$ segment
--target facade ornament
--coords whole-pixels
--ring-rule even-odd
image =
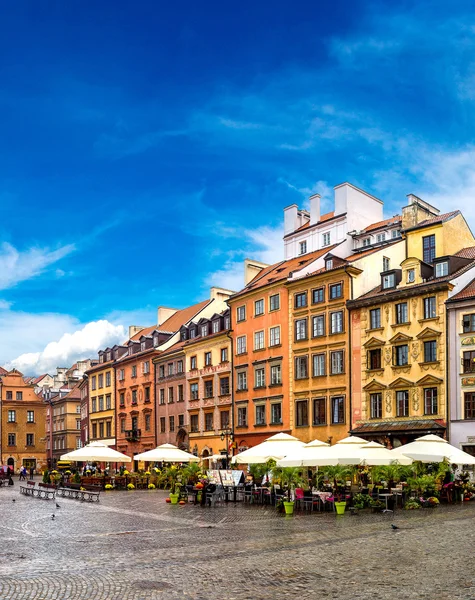
[[[386,348],[385,351],[385,361],[388,366],[391,362],[392,356],[392,352],[391,348]]]
[[[413,317],[416,318],[417,314],[417,299],[412,299],[412,309]]]
[[[391,415],[392,411],[392,395],[390,390],[386,391],[386,413],[390,415]]]
[[[416,360],[418,357],[420,352],[419,343],[417,342],[413,342],[412,345],[412,349],[411,354],[414,360]]]
[[[389,316],[390,310],[388,304],[385,308],[386,318],[386,322],[389,322]]]
[[[417,388],[415,388],[414,387],[412,396],[413,404],[413,410],[417,412],[419,409],[419,396]]]

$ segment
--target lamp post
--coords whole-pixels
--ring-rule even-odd
[[[232,430],[228,427],[226,429],[222,430],[220,435],[221,441],[225,440],[226,448],[226,470],[228,469],[229,465],[229,440],[232,442],[234,438]]]

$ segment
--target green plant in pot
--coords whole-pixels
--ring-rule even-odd
[[[286,489],[287,499],[283,501],[286,516],[287,515],[292,515],[294,511],[294,501],[292,501],[292,489],[304,485],[305,480],[299,467],[274,467],[272,471],[274,480],[280,480],[283,489]]]
[[[344,497],[344,490],[345,482],[352,474],[352,470],[348,466],[338,465],[325,467],[325,474],[329,479],[333,481],[334,495],[335,500],[334,504],[336,512],[339,515],[344,514],[346,506],[346,500]]]
[[[177,504],[179,499],[180,493],[180,489],[179,480],[181,477],[180,471],[174,464],[166,469],[166,476],[168,480],[170,487],[170,493],[169,495],[171,504]]]

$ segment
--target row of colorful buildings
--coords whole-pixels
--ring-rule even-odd
[[[334,188],[334,211],[321,215],[319,195],[311,196],[308,211],[293,205],[284,209],[284,260],[272,265],[245,260],[243,288],[236,292],[212,287],[208,299],[181,310],[159,307],[156,325],[130,328],[127,342],[101,351],[72,391],[76,405],[76,444],[98,439],[131,456],[169,441],[202,457],[237,452],[257,444],[274,433],[285,431],[307,442],[316,438],[333,443],[351,433],[397,446],[429,432],[449,437],[451,442],[469,452],[475,452],[475,239],[460,210],[444,213],[412,194],[399,214],[384,220],[382,201],[347,183]],[[62,449],[49,448],[49,454],[66,452],[69,441]]]

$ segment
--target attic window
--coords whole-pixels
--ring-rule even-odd
[[[299,261],[299,265],[303,265],[307,263],[309,261],[305,260],[301,260],[303,261]]]
[[[442,262],[436,263],[435,267],[435,271],[436,277],[440,277],[448,275],[448,261],[444,261]]]
[[[303,241],[299,243],[299,254],[301,255],[307,253],[307,242],[305,241]]]
[[[333,260],[334,259],[330,258],[325,261],[325,266],[326,270],[329,270],[333,268]]]
[[[284,267],[281,267],[277,269],[276,270],[277,273],[284,271]]]
[[[415,269],[408,269],[407,272],[407,283],[414,283],[415,279]]]
[[[387,289],[395,287],[395,275],[396,274],[393,273],[386,275],[385,274],[382,278],[382,287],[383,289]]]
[[[363,247],[366,247],[370,245],[371,241],[369,237],[368,238],[364,238],[363,241]]]

